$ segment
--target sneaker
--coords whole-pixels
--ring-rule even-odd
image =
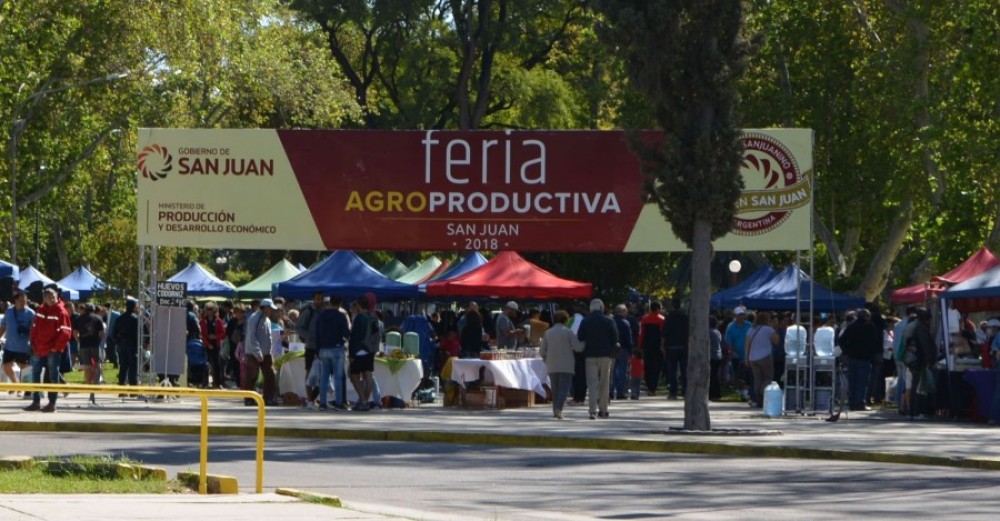
[[[609,418],[609,412],[599,412],[598,415],[599,418]]]
[[[340,412],[347,411],[347,407],[343,404],[338,404],[336,403],[332,405],[332,410]]]
[[[314,410],[317,408],[316,407],[313,402],[309,401],[306,401],[304,407],[307,410]]]
[[[87,405],[88,408],[98,408],[101,406],[95,401],[89,401]]]
[[[318,406],[318,410],[321,411],[328,411],[329,409],[328,405],[324,404],[322,404]]]
[[[564,419],[563,415],[561,411],[555,413],[555,418],[558,420],[562,420]]]
[[[589,419],[594,420],[597,418],[595,414],[590,414],[589,417]]]
[[[365,412],[370,410],[370,408],[368,404],[362,404],[358,403],[360,404],[356,404],[352,410],[355,411],[361,412]]]
[[[54,413],[56,410],[56,406],[55,404],[50,402],[45,406],[40,409],[41,412],[46,413]]]
[[[34,411],[38,411],[42,408],[41,407],[39,403],[34,402],[24,408],[21,410],[30,412]]]

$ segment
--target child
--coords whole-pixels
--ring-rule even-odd
[[[640,392],[640,386],[645,374],[645,370],[643,358],[643,354],[641,348],[636,348],[632,350],[630,362],[630,398],[638,401]]]

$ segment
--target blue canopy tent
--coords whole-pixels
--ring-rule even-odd
[[[20,272],[19,289],[26,290],[33,283],[40,280],[43,286],[53,284],[56,282],[48,277],[32,266],[29,266]]]
[[[16,265],[0,260],[0,278],[10,277],[16,280],[20,279],[19,278],[19,269]]]
[[[795,265],[791,265],[775,275],[761,287],[747,295],[741,302],[750,309],[769,310],[792,310],[799,309],[808,311],[810,307],[810,297],[812,297],[812,310],[828,312],[861,308],[864,304],[864,298],[836,293],[815,283]]]
[[[710,305],[711,309],[716,309],[733,308],[743,303],[744,298],[748,295],[766,285],[769,280],[778,273],[769,266],[765,266],[756,271],[746,279],[738,284],[729,288],[721,290],[711,296]]]
[[[169,278],[166,282],[182,282],[187,283],[187,296],[202,297],[213,296],[230,297],[234,295],[236,290],[234,285],[226,281],[222,281],[208,271],[197,262],[192,262],[188,267]]]
[[[310,299],[315,292],[320,291],[327,295],[336,294],[346,299],[356,299],[371,291],[379,300],[402,300],[413,299],[418,296],[418,289],[416,285],[400,283],[387,278],[365,262],[354,251],[338,250],[317,265],[287,281],[273,284],[272,295],[301,300]]]
[[[87,300],[96,293],[110,292],[114,290],[102,280],[85,267],[81,266],[76,270],[66,277],[56,282],[56,283],[66,294],[68,289],[70,298],[75,299],[74,295],[78,294],[78,298]]]
[[[957,284],[940,294],[941,298],[951,302],[952,307],[964,313],[984,311],[995,311],[1000,310],[1000,267],[995,267]]]

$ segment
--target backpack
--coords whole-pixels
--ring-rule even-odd
[[[368,333],[362,342],[365,348],[369,353],[374,354],[380,350],[381,346],[381,334],[377,318],[373,313],[369,313],[367,318],[368,322]]]

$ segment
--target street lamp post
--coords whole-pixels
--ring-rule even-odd
[[[10,165],[11,207],[11,263],[17,265],[18,261],[17,226],[18,209],[17,200],[17,149],[21,138],[27,126],[27,117],[22,116],[30,103],[32,107],[37,106],[47,95],[69,90],[78,87],[111,82],[130,76],[131,71],[123,71],[80,82],[54,87],[45,87],[29,95],[16,106],[13,113],[15,118],[12,124],[8,146],[8,161]],[[46,86],[62,80],[54,79],[47,82]],[[26,86],[22,84],[18,92]]]

